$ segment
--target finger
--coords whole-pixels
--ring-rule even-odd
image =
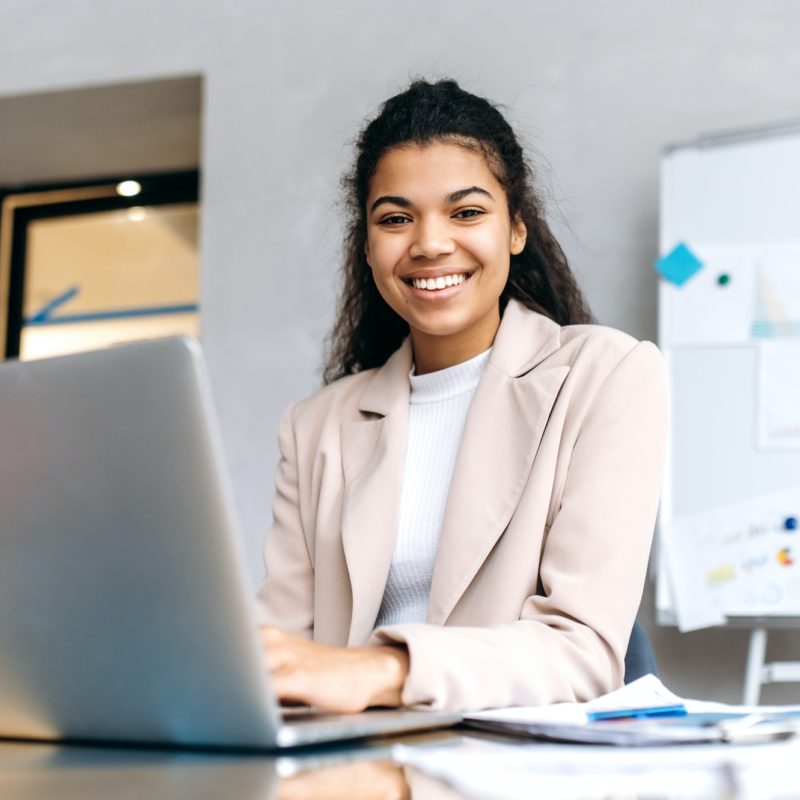
[[[302,674],[295,670],[287,669],[282,671],[273,672],[270,677],[270,681],[273,692],[280,701],[313,705],[312,692],[310,692],[307,683]]]
[[[268,625],[260,626],[259,632],[262,643],[266,645],[273,645],[279,643],[287,638],[288,634],[274,626]]]
[[[290,667],[290,661],[284,653],[270,651],[264,654],[264,658],[267,669],[271,673],[275,673],[284,671]]]
[[[270,671],[281,669],[292,659],[292,651],[291,646],[286,641],[286,635],[278,629],[270,626],[263,626],[259,631],[264,659]]]

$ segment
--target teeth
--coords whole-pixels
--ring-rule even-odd
[[[431,291],[439,290],[451,286],[458,285],[464,282],[467,276],[464,272],[459,274],[454,274],[427,279],[423,278],[414,278],[411,282],[414,287],[418,289],[423,289]]]

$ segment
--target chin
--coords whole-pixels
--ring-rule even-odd
[[[430,336],[440,336],[445,337],[459,334],[467,330],[476,322],[460,312],[439,310],[408,320],[410,327]]]

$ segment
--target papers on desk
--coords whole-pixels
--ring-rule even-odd
[[[478,800],[530,800],[539,796],[551,800],[606,800],[613,797],[681,798],[685,800],[716,798],[752,798],[782,800],[797,797],[794,768],[800,758],[800,740],[777,742],[757,747],[718,745],[640,748],[634,749],[587,745],[564,745],[520,740],[501,743],[475,737],[466,738],[456,746],[431,747],[400,745],[393,748],[393,758],[448,784],[466,798]]]
[[[498,709],[467,715],[468,723],[517,736],[504,740],[469,735],[456,746],[444,744],[439,747],[403,745],[393,747],[394,759],[449,784],[466,797],[497,800],[528,800],[532,797],[598,799],[621,795],[693,798],[720,797],[796,798],[795,785],[786,779],[800,759],[800,737],[788,738],[800,720],[800,707],[745,707],[681,699],[666,689],[655,676],[649,675],[587,704],[567,703],[544,707]],[[601,710],[642,709],[676,705],[685,707],[685,716],[606,722],[592,722],[591,715]],[[740,736],[724,736],[725,726],[739,727]],[[585,731],[604,730],[603,737],[590,738]],[[736,742],[768,742],[758,747],[748,747]],[[573,744],[558,744],[533,738],[565,740]],[[648,747],[610,747],[606,745],[652,745]],[[585,742],[604,742],[600,746]]]
[[[586,703],[563,703],[543,707],[495,709],[466,715],[464,723],[480,729],[555,741],[630,746],[769,741],[792,737],[800,731],[800,707],[756,708],[734,707],[721,704],[682,700],[671,692],[654,675],[648,675],[618,690]]]

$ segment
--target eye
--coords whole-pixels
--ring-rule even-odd
[[[411,222],[411,220],[408,216],[398,213],[392,213],[380,219],[378,223],[379,225],[388,227],[391,226],[396,226]]]
[[[485,213],[482,209],[476,208],[465,208],[463,209],[458,209],[453,216],[459,219],[473,219],[483,215]]]

